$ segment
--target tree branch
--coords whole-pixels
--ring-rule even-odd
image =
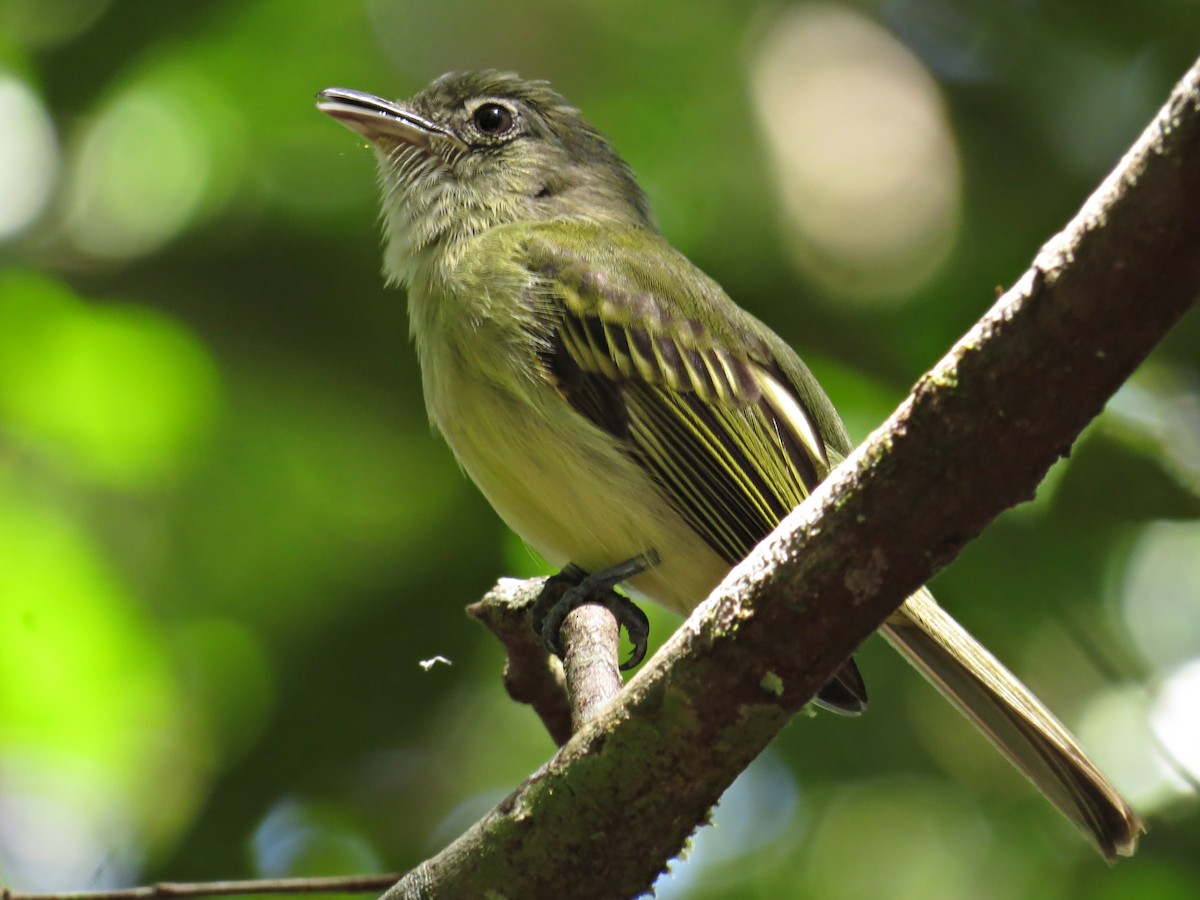
[[[395,883],[396,875],[364,875],[339,877],[308,877],[191,883],[175,882],[162,882],[150,885],[123,889],[40,893],[17,891],[0,886],[0,900],[160,900],[164,898],[188,898],[256,894],[353,893],[376,892]]]
[[[1194,300],[1200,283],[1200,63],[1188,72],[1149,128],[1066,228],[1045,245],[1031,268],[915,388],[894,415],[722,583],[598,719],[578,733],[554,759],[444,851],[411,872],[384,896],[389,900],[487,895],[601,897],[632,896],[645,891],[734,778],[879,624],[1003,510],[1031,497],[1046,471]]]
[[[579,607],[569,613],[563,623],[561,638],[565,653],[563,664],[572,716],[572,728],[575,733],[598,717],[623,689],[623,682],[619,668],[619,623],[612,611],[598,604],[590,603]]]

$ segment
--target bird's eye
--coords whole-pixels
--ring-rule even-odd
[[[472,117],[474,125],[482,135],[493,137],[502,136],[512,129],[514,122],[513,113],[506,107],[498,103],[484,103],[475,110]]]

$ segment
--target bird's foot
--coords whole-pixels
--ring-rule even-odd
[[[547,581],[534,607],[534,625],[548,651],[561,659],[564,654],[560,638],[560,629],[568,614],[583,604],[595,603],[607,608],[624,628],[633,646],[631,657],[619,666],[623,670],[631,669],[642,661],[646,653],[649,624],[646,615],[630,599],[614,591],[616,585],[657,565],[660,561],[656,551],[650,551],[595,573],[589,573],[574,564],[569,564]]]

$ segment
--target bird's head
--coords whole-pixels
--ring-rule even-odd
[[[525,81],[515,75],[493,71],[444,74],[406,102],[395,102],[349,89],[329,88],[318,95],[318,108],[369,140],[377,152],[388,236],[398,266],[429,248],[443,247],[493,227],[516,222],[576,219],[652,227],[649,206],[628,165],[581,115],[543,81]]]

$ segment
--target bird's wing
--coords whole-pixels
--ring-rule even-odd
[[[666,244],[640,232],[621,245],[610,232],[566,245],[556,231],[535,233],[525,244],[525,262],[531,274],[531,299],[542,375],[576,411],[622,443],[629,456],[641,465],[683,519],[731,566],[742,559],[803,499],[829,470],[828,449],[818,424],[776,357],[777,351],[758,335],[746,316],[712,282]],[[851,662],[819,699],[842,712],[860,711],[866,699],[861,680]]]
[[[716,288],[695,269],[687,279],[670,278],[683,259],[655,240],[633,252],[609,253],[601,258],[572,250],[540,234],[527,245],[527,264],[535,274],[541,371],[574,409],[624,444],[629,454],[643,466],[690,525],[731,565],[739,561],[806,497],[829,468],[827,451],[816,424],[772,358],[765,343],[751,333],[715,334],[710,320],[736,308],[720,294],[720,304],[700,309],[695,295],[680,299],[677,286],[699,278]]]

